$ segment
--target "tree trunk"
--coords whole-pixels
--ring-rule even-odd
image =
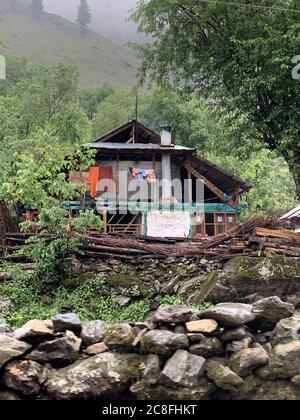
[[[295,182],[296,188],[296,193],[299,203],[300,201],[300,175],[297,173],[293,173],[293,177]]]

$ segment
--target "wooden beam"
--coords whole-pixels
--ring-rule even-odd
[[[190,165],[186,163],[185,167],[188,172],[189,172],[198,179],[203,182],[205,186],[213,192],[218,197],[224,202],[224,198],[226,195],[224,192],[217,187],[210,181],[206,178]],[[231,197],[227,202],[231,207],[236,208],[239,206],[237,204]]]
[[[107,234],[107,211],[105,210],[103,210],[103,230],[104,234]]]

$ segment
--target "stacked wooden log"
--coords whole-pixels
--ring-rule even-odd
[[[243,239],[237,238],[231,241],[229,245],[229,249],[231,253],[238,252],[245,252],[257,251],[261,254],[278,254],[296,257],[300,257],[300,234],[291,231],[281,230],[276,230],[256,227],[254,230],[252,235]]]
[[[278,254],[293,257],[300,257],[300,234],[286,229],[278,223],[278,217],[274,215],[253,218],[223,234],[212,238],[204,238],[200,240],[182,239],[154,238],[139,236],[113,235],[105,235],[98,231],[89,231],[85,234],[70,232],[70,236],[83,240],[81,250],[85,258],[102,258],[107,256],[116,257],[121,259],[140,258],[186,257],[227,259],[239,255],[257,256],[261,255]],[[11,258],[13,252],[21,249],[27,245],[27,240],[34,234],[10,233],[6,235],[5,245],[2,245],[5,257]]]

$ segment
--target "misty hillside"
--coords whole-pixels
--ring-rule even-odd
[[[54,62],[61,61],[79,66],[82,85],[96,85],[104,81],[109,80],[117,84],[134,86],[135,82],[137,59],[121,47],[97,33],[90,31],[82,38],[76,25],[57,15],[46,13],[38,20],[33,18],[22,1],[18,0],[0,0],[0,40],[3,46],[1,50],[1,54],[20,54],[26,56],[35,62]]]

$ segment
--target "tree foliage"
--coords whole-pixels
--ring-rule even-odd
[[[167,0],[162,2],[158,0],[140,0],[134,18],[139,24],[139,29],[151,35],[151,43],[141,48],[144,55],[142,70],[144,75],[149,71],[154,78],[160,82],[170,81],[188,91],[195,91],[214,97],[218,107],[237,119],[246,117],[248,131],[251,135],[253,143],[260,143],[282,155],[288,164],[296,182],[298,195],[300,199],[300,170],[299,131],[300,113],[298,103],[300,83],[292,78],[292,58],[299,53],[299,19],[300,11],[298,2],[293,0],[286,1],[254,0],[245,4],[236,0],[230,2],[187,0]]]

